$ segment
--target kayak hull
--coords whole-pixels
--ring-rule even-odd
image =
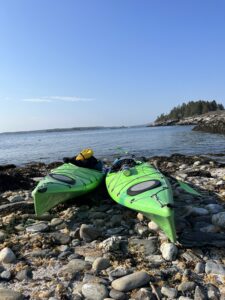
[[[96,170],[78,167],[74,165],[69,163],[70,164],[64,164],[61,166],[52,170],[49,174],[38,183],[37,187],[33,190],[32,195],[34,202],[35,212],[37,216],[41,215],[57,205],[66,201],[77,197],[92,191],[100,184],[104,176],[102,172]]]
[[[168,180],[164,175],[148,163],[137,162],[136,166],[130,168],[130,175],[126,176],[122,170],[115,172],[109,172],[106,177],[106,184],[108,192],[112,199],[118,203],[126,207],[141,213],[158,225],[172,242],[176,242],[176,233],[174,219],[173,198],[172,189]]]

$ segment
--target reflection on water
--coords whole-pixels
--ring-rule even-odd
[[[224,152],[225,148],[225,136],[223,135],[204,133],[193,131],[191,126],[175,126],[171,127],[161,127],[149,128],[145,127],[137,128],[107,129],[89,130],[85,131],[49,132],[38,132],[14,134],[0,134],[0,164],[12,163],[21,164],[32,161],[40,161],[47,162],[61,160],[65,156],[71,156],[79,152],[82,148],[89,147],[93,148],[97,157],[111,157],[122,153],[120,149],[138,155],[152,156],[157,155],[170,155],[174,153],[189,154],[196,154],[219,153]]]

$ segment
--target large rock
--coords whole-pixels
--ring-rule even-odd
[[[21,293],[14,291],[11,289],[1,289],[0,287],[0,299],[3,300],[21,300],[25,299],[23,295]]]
[[[112,286],[114,289],[122,292],[126,292],[143,286],[149,283],[150,282],[150,278],[149,274],[143,271],[139,271],[141,272],[136,272],[132,274],[125,276],[115,280],[112,282]]]
[[[0,252],[0,262],[7,263],[5,264],[10,263],[11,263],[15,261],[16,260],[16,256],[15,255],[11,249],[7,247],[3,248]]]
[[[97,283],[87,283],[82,286],[82,293],[85,297],[86,298],[90,300],[102,300],[108,297],[108,290],[104,285]]]

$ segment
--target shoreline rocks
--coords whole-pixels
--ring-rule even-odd
[[[169,157],[151,157],[148,162],[156,165],[168,178],[173,188],[175,207],[175,218],[178,240],[176,245],[170,242],[154,222],[147,219],[142,215],[117,204],[109,198],[103,185],[92,194],[57,206],[48,213],[40,217],[35,216],[30,196],[32,188],[26,189],[12,185],[12,189],[7,185],[2,187],[0,198],[0,300],[9,295],[10,299],[52,300],[71,299],[79,300],[90,299],[182,299],[223,299],[225,294],[224,286],[225,266],[225,229],[224,225],[225,203],[225,176],[224,165],[206,157],[175,154]],[[45,176],[50,166],[42,164],[21,168],[7,168],[8,175],[22,174],[28,178]],[[175,178],[182,178],[200,194],[193,195],[185,192]],[[5,252],[11,253],[12,259],[5,258]],[[1,172],[6,172],[3,167]],[[22,200],[16,203],[16,199]]]

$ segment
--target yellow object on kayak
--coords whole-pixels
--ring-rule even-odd
[[[84,160],[89,158],[93,156],[94,153],[92,149],[90,148],[86,149],[85,149],[80,152],[81,153],[76,156],[76,160]]]

